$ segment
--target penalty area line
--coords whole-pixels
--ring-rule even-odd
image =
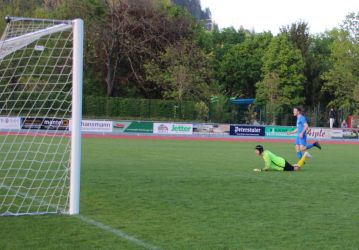
[[[122,239],[129,241],[138,246],[140,246],[146,249],[151,250],[158,250],[161,248],[152,245],[140,240],[133,236],[129,235],[126,233],[120,230],[107,225],[84,216],[82,215],[76,215],[75,217],[86,223],[94,226],[98,228],[113,234],[114,235]]]

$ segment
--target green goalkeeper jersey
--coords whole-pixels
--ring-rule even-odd
[[[268,150],[264,150],[262,154],[265,164],[265,166],[263,170],[272,170],[283,171],[283,168],[284,170],[286,160],[285,159],[274,154]]]

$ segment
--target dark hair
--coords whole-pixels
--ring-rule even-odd
[[[301,114],[302,110],[301,107],[294,107],[294,109],[297,109]]]
[[[264,150],[264,149],[262,145],[258,145],[254,148],[260,152],[260,155]]]

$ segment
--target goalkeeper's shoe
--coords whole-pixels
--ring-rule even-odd
[[[313,145],[314,146],[321,150],[321,146],[317,140]]]
[[[312,157],[312,156],[307,150],[304,154],[305,157],[311,159]]]

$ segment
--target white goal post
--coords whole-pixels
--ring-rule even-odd
[[[74,215],[79,213],[80,187],[81,144],[82,94],[83,62],[83,23],[82,19],[68,20],[58,20],[12,17],[6,17],[7,26],[0,40],[0,216],[11,215],[24,215],[57,213]]]

